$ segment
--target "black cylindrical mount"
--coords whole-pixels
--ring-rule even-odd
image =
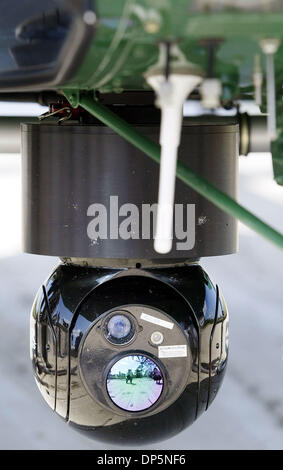
[[[153,246],[153,215],[158,194],[159,166],[144,154],[105,126],[76,124],[68,121],[62,125],[51,123],[22,124],[24,250],[29,253],[42,254],[64,258],[91,258],[104,265],[111,260],[112,265],[121,260],[149,260],[153,263],[192,260],[202,257],[234,253],[237,249],[237,221],[231,217],[180,181],[176,180],[175,211],[175,220],[172,251],[164,256],[156,253]],[[234,198],[237,194],[238,125],[234,123],[215,123],[207,118],[206,122],[189,119],[184,121],[181,144],[179,150],[179,159],[218,188]],[[148,127],[139,126],[139,131],[157,143],[159,136],[159,124]]]
[[[268,133],[267,120],[267,115],[262,114],[260,115],[251,115],[244,113],[239,115],[240,133],[240,155],[247,155],[250,153],[265,153],[270,152],[270,137]]]

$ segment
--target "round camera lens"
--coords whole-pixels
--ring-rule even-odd
[[[163,388],[163,376],[159,368],[155,362],[146,356],[140,355],[129,355],[117,361],[110,370],[107,377],[107,391],[113,403],[124,410],[134,412],[146,410],[155,404],[161,395]]]
[[[117,344],[121,344],[127,342],[133,337],[134,333],[134,329],[131,321],[125,314],[120,313],[112,316],[108,321],[106,325],[106,331],[105,329],[106,337],[108,340]]]
[[[108,331],[112,337],[117,338],[115,339],[120,339],[124,338],[129,335],[131,328],[131,324],[129,320],[126,316],[122,315],[114,315],[109,321],[107,325]]]

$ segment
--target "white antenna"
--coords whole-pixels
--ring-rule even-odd
[[[147,81],[157,94],[157,105],[161,110],[161,125],[160,134],[161,156],[159,182],[158,204],[156,228],[154,247],[157,252],[163,254],[170,252],[172,248],[173,228],[173,216],[175,193],[176,166],[181,133],[183,114],[183,106],[186,99],[189,95],[201,81],[202,77],[196,74],[177,73],[173,72],[167,78],[162,74],[153,74],[146,77]]]

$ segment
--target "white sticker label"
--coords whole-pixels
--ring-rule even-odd
[[[171,322],[163,320],[153,316],[149,315],[145,313],[142,313],[140,317],[140,319],[157,325],[162,326],[169,329],[173,329],[174,324]]]
[[[187,357],[187,345],[171,345],[167,346],[159,346],[158,349],[158,357],[161,358],[180,357]]]

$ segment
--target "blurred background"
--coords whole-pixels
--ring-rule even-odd
[[[230,311],[230,359],[224,383],[213,405],[193,426],[172,439],[145,448],[156,449],[283,449],[283,254],[280,250],[240,224],[240,251],[236,255],[203,259],[201,264],[220,287],[225,296]],[[23,254],[21,250],[21,158],[19,152],[19,134],[2,128],[2,140],[14,145],[15,153],[0,153],[0,347],[0,449],[116,449],[111,446],[89,440],[69,428],[59,417],[54,415],[42,398],[34,382],[29,356],[29,314],[34,297],[39,286],[58,262],[56,258]],[[247,157],[240,157],[239,202],[283,233],[283,187],[277,186],[273,180],[271,154],[259,155],[254,154]],[[36,105],[0,104],[0,115],[37,115],[45,111]]]

